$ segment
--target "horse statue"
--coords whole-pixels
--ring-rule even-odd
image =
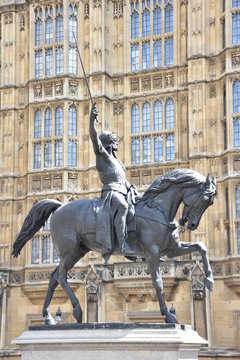
[[[151,276],[153,285],[156,291],[160,307],[161,314],[165,316],[166,323],[178,323],[176,317],[167,308],[163,293],[163,283],[160,271],[160,257],[166,255],[171,258],[198,251],[202,257],[206,288],[212,291],[214,283],[213,277],[205,245],[201,242],[180,242],[179,225],[174,219],[181,202],[184,204],[182,216],[179,222],[182,227],[186,222],[188,230],[195,230],[198,226],[204,211],[213,203],[216,192],[216,179],[211,179],[210,174],[206,178],[197,172],[187,169],[178,169],[169,172],[157,178],[138,201],[135,206],[136,230],[128,233],[128,242],[137,255],[146,259]],[[23,247],[44,224],[52,213],[50,225],[53,244],[60,259],[59,264],[50,276],[49,284],[43,308],[43,316],[47,319],[52,319],[49,308],[55,288],[60,284],[68,296],[73,306],[73,315],[77,322],[82,322],[82,310],[78,300],[67,281],[67,273],[84,255],[90,251],[102,252],[101,245],[96,242],[96,215],[94,209],[94,199],[81,199],[65,204],[52,199],[40,201],[34,205],[27,215],[21,230],[13,246],[12,256],[17,257]],[[114,254],[118,254],[117,249]]]

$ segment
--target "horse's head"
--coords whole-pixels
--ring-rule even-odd
[[[185,223],[188,222],[187,228],[190,230],[195,230],[198,226],[201,218],[204,212],[209,206],[213,204],[214,198],[216,194],[216,178],[211,180],[210,174],[206,177],[206,182],[202,184],[195,188],[194,192],[189,188],[184,191],[183,201],[184,207],[182,217],[179,221],[180,225],[184,226]]]

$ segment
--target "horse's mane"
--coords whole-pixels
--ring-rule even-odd
[[[178,169],[168,172],[161,176],[156,179],[144,193],[139,202],[149,200],[155,197],[156,195],[165,191],[173,184],[177,185],[181,189],[184,187],[196,187],[205,184],[206,178],[202,175],[195,171],[188,169]],[[207,193],[210,194],[210,192],[208,189]],[[216,192],[212,190],[213,194]]]

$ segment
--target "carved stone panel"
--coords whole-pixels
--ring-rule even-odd
[[[153,76],[153,89],[161,89],[162,87],[162,75],[160,74],[161,75],[157,75]]]
[[[53,188],[57,190],[57,189],[61,190],[62,188],[62,174],[55,174],[53,178]]]
[[[61,81],[57,81],[55,84],[55,95],[63,95],[63,82]]]
[[[131,81],[130,86],[131,92],[139,92],[140,88],[139,87],[139,78],[132,78]]]
[[[233,68],[240,67],[240,53],[236,53],[238,54],[232,54],[232,66]]]
[[[145,91],[150,91],[151,89],[151,78],[150,76],[146,76],[142,78],[142,90]]]
[[[41,189],[41,177],[38,175],[34,176],[32,178],[32,191],[40,191]]]
[[[34,98],[41,98],[42,96],[42,85],[38,83],[34,85]]]

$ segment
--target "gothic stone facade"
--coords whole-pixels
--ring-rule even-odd
[[[190,324],[209,341],[209,349],[200,355],[205,358],[212,356],[239,356],[240,344],[240,144],[240,1],[200,0],[67,0],[63,2],[59,0],[0,0],[0,7],[0,81],[1,85],[0,130],[1,147],[0,158],[0,304],[1,316],[0,359],[19,359],[19,355],[10,342],[31,324],[42,323],[41,310],[50,272],[54,269],[58,260],[51,243],[48,223],[29,243],[18,259],[11,259],[12,245],[27,213],[36,201],[46,198],[55,198],[65,203],[79,198],[99,196],[101,186],[95,168],[95,160],[88,132],[90,105],[87,89],[77,56],[73,33],[76,35],[94,99],[99,110],[99,130],[115,130],[119,139],[119,156],[126,166],[128,179],[142,191],[157,177],[171,169],[186,167],[217,177],[218,195],[214,205],[205,214],[197,231],[181,233],[184,241],[203,241],[208,248],[216,284],[212,295],[204,290],[202,264],[197,255],[167,260],[161,265],[168,306],[174,305],[180,322]],[[162,321],[145,262],[131,263],[120,257],[112,258],[109,265],[105,265],[98,254],[90,253],[69,274],[69,280],[84,309],[84,321]],[[63,322],[72,321],[71,306],[60,287],[56,292],[52,307],[54,314],[60,304]]]

